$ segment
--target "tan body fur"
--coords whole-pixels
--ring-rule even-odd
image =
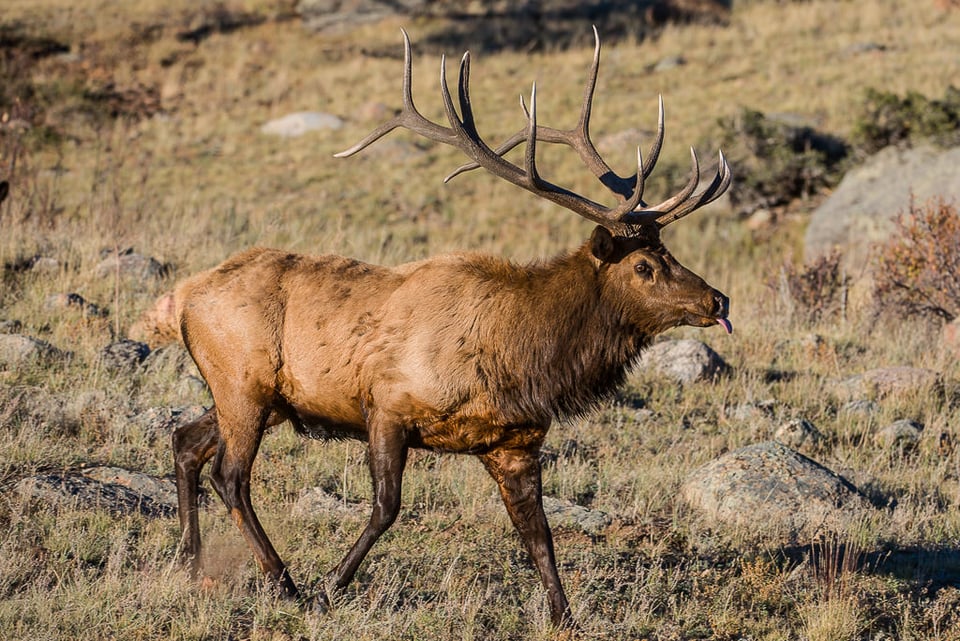
[[[345,586],[373,542],[397,516],[401,473],[409,447],[478,455],[499,485],[509,513],[536,562],[551,599],[551,611],[557,624],[569,615],[556,570],[548,526],[542,512],[538,452],[553,419],[584,413],[616,389],[644,346],[656,334],[680,324],[709,325],[726,314],[726,298],[679,264],[663,247],[655,230],[632,237],[616,237],[600,226],[581,249],[540,264],[521,265],[483,254],[451,254],[390,268],[334,256],[309,257],[270,249],[251,249],[181,283],[175,294],[181,336],[211,389],[217,406],[202,418],[177,430],[174,436],[185,555],[196,563],[200,545],[195,501],[200,468],[216,453],[211,480],[251,545],[262,568],[291,596],[298,592],[249,505],[249,470],[266,427],[289,419],[300,432],[318,438],[354,438],[369,442],[377,505],[367,530],[330,578],[335,587]]]

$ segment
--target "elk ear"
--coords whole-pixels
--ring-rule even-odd
[[[590,240],[592,253],[597,259],[605,262],[609,262],[615,250],[615,244],[613,236],[609,230],[602,226],[597,226],[592,233]]]

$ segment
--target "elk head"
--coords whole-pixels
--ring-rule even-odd
[[[403,103],[402,112],[335,157],[351,156],[397,127],[404,127],[429,139],[459,148],[472,162],[458,168],[445,178],[445,183],[463,172],[482,167],[499,177],[582,216],[598,225],[587,244],[602,278],[604,293],[617,301],[624,323],[636,325],[648,337],[679,325],[706,326],[718,324],[731,333],[727,297],[680,264],[660,241],[661,229],[721,196],[729,186],[733,175],[721,151],[717,171],[711,182],[699,193],[700,171],[698,156],[691,146],[692,171],[689,181],[679,192],[658,204],[647,204],[643,199],[645,180],[654,168],[663,143],[664,127],[663,102],[660,98],[657,134],[645,161],[638,147],[636,174],[619,177],[599,154],[589,137],[589,124],[600,59],[600,39],[594,26],[595,50],[578,122],[568,131],[538,125],[535,82],[532,88],[529,109],[521,96],[520,101],[527,125],[494,150],[477,133],[469,91],[470,55],[467,51],[460,61],[458,87],[459,114],[455,107],[446,78],[445,57],[440,60],[440,87],[449,128],[428,120],[415,107],[411,92],[412,60],[410,40],[403,30],[404,48]],[[615,196],[618,202],[610,208],[541,178],[535,161],[538,142],[562,144],[573,148],[591,171]],[[507,160],[503,155],[525,142],[522,167]]]

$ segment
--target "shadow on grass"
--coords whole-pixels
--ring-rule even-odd
[[[571,2],[523,2],[501,10],[490,10],[482,14],[454,12],[444,14],[445,28],[418,42],[418,48],[430,53],[441,53],[468,49],[475,52],[493,52],[507,50],[530,52],[560,50],[576,47],[591,47],[593,43],[592,25],[596,26],[604,42],[608,44],[629,38],[640,41],[652,35],[667,24],[692,23],[726,24],[732,0],[705,0],[694,3],[680,3],[670,0],[607,0],[593,3]],[[396,52],[391,48],[383,51],[370,51],[370,55],[397,56]]]

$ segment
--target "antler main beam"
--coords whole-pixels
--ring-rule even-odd
[[[480,136],[476,127],[469,93],[470,53],[464,53],[459,66],[458,89],[459,115],[455,107],[446,78],[445,56],[441,57],[440,86],[448,127],[429,121],[417,109],[412,98],[412,52],[408,34],[402,29],[404,43],[403,106],[399,114],[377,128],[352,147],[335,155],[340,158],[352,155],[398,127],[404,127],[429,139],[458,148],[474,162],[462,166],[446,177],[445,182],[464,172],[481,166],[495,175],[612,230],[621,230],[632,226],[654,224],[662,227],[716,199],[728,188],[732,175],[721,152],[717,173],[710,185],[699,194],[693,195],[699,183],[699,163],[695,151],[691,148],[693,170],[690,181],[679,193],[656,205],[646,205],[642,199],[645,179],[652,171],[661,150],[664,132],[663,103],[659,103],[658,132],[645,164],[637,148],[638,166],[635,176],[622,177],[613,172],[597,151],[589,136],[589,123],[599,67],[600,39],[594,26],[595,50],[578,122],[571,130],[560,130],[538,125],[536,114],[536,84],[532,88],[529,110],[521,97],[521,105],[527,120],[526,126],[494,150]],[[536,168],[536,147],[538,141],[566,145],[574,149],[584,163],[618,199],[617,206],[607,207],[543,179]],[[525,142],[523,168],[502,158],[505,153]]]

